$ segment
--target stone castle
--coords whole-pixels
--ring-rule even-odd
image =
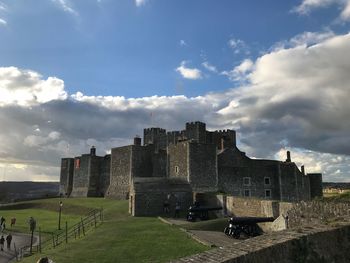
[[[194,194],[221,192],[235,196],[251,197],[285,201],[292,201],[309,200],[318,196],[322,196],[322,174],[305,174],[303,165],[300,169],[292,161],[289,151],[285,161],[257,159],[251,159],[236,147],[236,134],[234,130],[207,131],[205,122],[189,122],[184,130],[167,132],[165,129],[157,128],[144,129],[143,146],[139,137],[135,137],[133,145],[112,148],[110,155],[96,156],[96,148],[92,147],[89,154],[84,154],[74,158],[63,158],[61,163],[60,186],[60,194],[73,197],[82,197],[103,196],[116,199],[129,199],[129,212],[133,215],[156,215],[162,212],[164,200],[168,199],[172,207],[177,202],[181,203],[182,207],[186,207],[193,203]]]

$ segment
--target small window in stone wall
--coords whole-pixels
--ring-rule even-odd
[[[250,197],[251,195],[251,193],[249,189],[244,189],[244,197]]]
[[[251,184],[251,178],[249,177],[243,177],[243,185],[246,186],[250,186]]]
[[[270,179],[270,177],[264,177],[264,184],[266,185],[270,185],[271,184]]]
[[[76,159],[75,166],[76,169],[79,169],[80,167],[80,159]]]
[[[179,174],[179,167],[177,166],[175,166],[175,173],[178,174]]]
[[[265,189],[265,198],[271,198],[271,190],[269,189]]]

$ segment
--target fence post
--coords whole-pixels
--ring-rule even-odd
[[[85,229],[83,221],[83,219],[81,216],[81,221],[83,233],[84,237],[85,235]]]
[[[31,229],[31,235],[30,250],[30,254],[32,254],[33,239],[34,229],[35,228]]]
[[[53,248],[55,248],[55,242],[54,233],[52,233],[52,238],[53,244]]]
[[[67,220],[65,225],[66,237],[66,243],[68,243],[68,224]]]
[[[96,214],[94,212],[94,223],[96,229]]]
[[[14,247],[15,253],[16,261],[18,261],[18,256],[16,247],[16,243],[14,241]]]
[[[41,249],[41,229],[39,226],[39,252],[41,253],[42,252]]]

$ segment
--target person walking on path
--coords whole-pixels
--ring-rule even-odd
[[[11,219],[11,229],[16,223],[16,218],[14,217],[12,218]]]
[[[11,247],[12,237],[11,233],[9,233],[6,238],[7,245],[7,249],[10,250],[11,250]]]
[[[163,204],[163,209],[164,213],[168,214],[170,211],[169,206],[170,208],[170,204],[168,200],[169,199],[166,199]]]
[[[174,218],[179,218],[180,210],[181,209],[180,204],[179,202],[176,202],[175,209],[175,213]]]
[[[3,234],[0,239],[0,247],[1,251],[3,251],[5,240],[3,236]]]

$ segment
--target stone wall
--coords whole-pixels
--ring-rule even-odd
[[[189,143],[189,181],[194,191],[201,192],[213,192],[217,191],[218,180],[217,177],[217,163],[216,146],[212,144]]]
[[[168,169],[169,169],[168,173],[170,178],[182,178],[186,180],[188,180],[189,170],[188,158],[189,152],[189,143],[187,142],[180,142],[178,143],[169,145],[168,149],[169,159]]]
[[[206,143],[206,124],[201,122],[197,122],[192,122],[186,123],[186,126],[185,135],[188,140],[192,140],[198,143]]]
[[[89,187],[89,170],[90,156],[89,154],[85,154],[80,157],[78,157],[74,158],[74,174],[73,187],[71,195],[73,197],[87,197],[87,195]]]
[[[131,177],[131,167],[132,149],[132,145],[128,146],[114,148],[111,151],[111,165],[110,180],[110,184],[107,191],[106,197],[110,198],[119,199],[127,199],[129,194],[129,190]]]
[[[130,173],[131,178],[134,177],[152,177],[153,173],[152,156],[152,154],[154,150],[154,145],[142,146],[132,145],[131,148],[131,175]],[[119,164],[124,166],[124,163]]]
[[[322,182],[322,174],[318,173],[309,173],[308,175],[310,182],[310,194],[311,198],[320,197],[324,196],[323,195]]]
[[[62,158],[61,161],[60,181],[59,192],[60,195],[66,196],[70,196],[72,189],[73,183],[74,163],[74,159],[72,158]]]
[[[336,227],[326,226],[300,227],[296,230],[292,230],[275,232],[238,242],[232,242],[232,245],[222,248],[217,248],[195,255],[177,260],[172,262],[183,263],[187,262],[196,263],[214,262],[223,263],[315,263],[324,262],[345,263],[350,262],[350,225],[346,224],[342,224]]]
[[[249,198],[242,198],[230,196],[226,196],[227,204],[227,210],[228,214],[236,216],[251,216],[260,217],[265,216],[263,213],[261,205],[261,200],[257,199]]]
[[[111,159],[111,155],[105,155],[101,160],[100,175],[99,188],[99,192],[101,196],[105,196],[109,186],[110,182],[110,173]]]
[[[164,214],[163,207],[164,201],[168,200],[170,207],[170,211],[169,215],[173,216],[174,214],[176,202],[179,202],[182,211],[184,211],[193,203],[192,196],[192,190],[188,182],[182,180],[177,178],[168,179],[166,178],[157,178],[134,178],[131,189],[129,204],[129,212],[134,216],[152,216]]]
[[[330,202],[314,201],[309,202],[300,202],[293,205],[285,214],[288,214],[289,227],[297,227],[301,225],[320,224],[327,224],[341,220],[342,221],[350,221],[350,203],[340,203]]]
[[[90,155],[88,167],[88,174],[89,180],[88,191],[87,196],[90,197],[101,196],[99,184],[100,182],[100,168],[101,160],[104,158],[94,155]]]

